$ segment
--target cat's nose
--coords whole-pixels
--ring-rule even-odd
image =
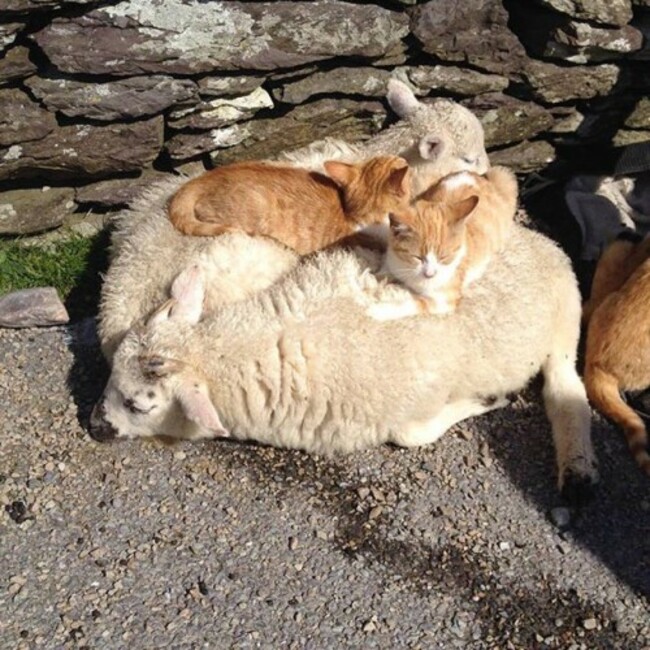
[[[436,272],[436,270],[433,265],[425,261],[423,264],[422,270],[422,274],[423,274],[425,278],[429,279],[435,276]]]

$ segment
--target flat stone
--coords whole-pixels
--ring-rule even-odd
[[[175,129],[190,128],[199,130],[217,128],[230,125],[250,118],[261,109],[273,107],[273,102],[267,91],[259,87],[248,94],[238,97],[221,97],[186,108],[173,111],[168,118],[168,125]]]
[[[538,141],[530,142],[526,141],[516,145],[495,151],[490,153],[490,160],[492,165],[503,165],[508,167],[519,174],[528,173],[542,169],[551,163],[556,159],[556,153],[554,147],[546,141]]]
[[[17,328],[60,325],[69,322],[69,317],[66,309],[61,301],[55,288],[51,287],[45,287],[20,290],[0,297],[0,327]]]
[[[30,189],[22,189],[0,192],[0,235],[7,235],[30,234],[55,228],[61,225],[67,216],[75,211],[74,192],[73,188],[62,188]]]
[[[650,129],[646,130],[637,130],[620,129],[614,136],[612,143],[616,146],[626,146],[632,144],[643,142],[650,142]]]
[[[213,129],[207,132],[191,133],[181,133],[172,137],[166,141],[165,147],[173,161],[182,161],[220,149],[232,147],[239,144],[248,138],[250,134],[250,123],[236,124],[228,127]]]
[[[115,208],[128,207],[133,200],[153,184],[166,178],[170,178],[170,174],[150,170],[144,172],[139,178],[112,179],[76,188],[75,197],[78,204],[89,204],[96,205],[106,208]]]
[[[23,12],[41,9],[54,9],[68,6],[97,4],[102,0],[3,0],[3,9],[9,11]]]
[[[389,71],[370,67],[351,68],[347,67],[340,67],[329,71],[317,72],[292,83],[287,84],[273,91],[273,95],[277,100],[292,104],[300,104],[313,96],[317,95],[337,93],[349,95],[359,95],[369,97],[385,97],[387,88],[387,83],[392,75]]]
[[[478,96],[462,103],[478,116],[485,130],[486,147],[492,147],[519,142],[533,137],[543,132],[554,124],[553,116],[549,111],[534,103],[522,101],[506,95],[495,93],[491,93]]]
[[[43,109],[29,98],[27,94],[17,88],[10,89],[0,89],[0,167],[7,161],[3,157],[1,148],[30,141],[42,139],[58,126],[54,115]]]
[[[625,121],[625,126],[634,129],[650,129],[650,99],[647,97],[642,97],[636,104],[633,110]]]
[[[293,150],[326,137],[335,137],[351,142],[365,138],[379,131],[386,116],[384,105],[378,102],[324,99],[297,107],[286,115],[281,117],[255,120],[245,123],[249,135],[238,145],[231,148],[217,150],[213,158],[218,163],[232,162],[241,159],[260,159],[273,158],[283,151]]]
[[[499,92],[505,89],[509,84],[508,78],[501,75],[482,73],[474,70],[451,66],[435,65],[437,66],[419,66],[408,69],[408,78],[416,87],[416,94],[422,93],[427,94],[430,90],[445,91],[464,96],[472,96],[489,92]]]
[[[570,134],[574,133],[579,129],[585,118],[584,114],[574,107],[559,107],[550,110],[555,120],[555,122],[549,130],[550,133],[561,134],[569,133]]]
[[[455,0],[437,0],[417,6],[412,12],[411,31],[421,43],[425,52],[432,54],[444,61],[468,63],[485,70],[499,74],[507,74],[520,68],[523,61],[528,59],[525,49],[517,37],[508,27],[509,16],[500,0],[474,0],[470,2],[459,2]]]
[[[25,27],[25,23],[10,23],[0,24],[0,52],[10,46],[15,41],[16,35]]]
[[[163,116],[130,123],[120,123],[103,126],[77,125],[58,127],[42,139],[11,146],[6,149],[0,148],[0,179],[33,178],[57,179],[99,177],[140,170],[156,158],[163,145]]]
[[[124,0],[116,4],[100,8],[81,16],[57,18],[43,29],[31,35],[54,65],[62,72],[121,75],[132,75],[147,72],[170,72],[180,74],[195,74],[216,70],[271,70],[294,67],[338,56],[378,58],[404,49],[401,39],[408,34],[408,16],[368,4],[352,4],[335,0],[317,0],[313,2],[243,2],[219,0],[207,3],[200,0],[167,0],[163,5],[146,0]]]
[[[603,64],[594,66],[574,67],[558,66],[554,64],[538,61],[530,61],[523,72],[523,76],[531,88],[535,98],[548,103],[566,102],[578,99],[588,99],[609,94],[619,80],[620,70],[615,64]]]
[[[68,116],[83,116],[102,121],[109,121],[142,117],[156,114],[173,105],[192,99],[198,95],[198,87],[193,81],[176,79],[166,76],[153,75],[123,79],[105,83],[87,83],[65,78],[45,78],[34,76],[25,83],[37,97],[52,111],[59,111]]]
[[[626,24],[632,19],[632,5],[630,0],[537,0],[538,3],[542,5],[581,20],[589,20],[606,24],[621,26]]]
[[[198,80],[199,93],[201,97],[233,97],[247,95],[262,85],[265,79],[263,76],[238,76],[207,76]]]
[[[6,51],[0,60],[0,85],[27,77],[35,72],[37,68],[35,64],[29,59],[29,49],[23,46],[15,46]]]

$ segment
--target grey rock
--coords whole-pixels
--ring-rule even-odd
[[[534,137],[549,128],[554,122],[553,117],[549,111],[532,102],[525,102],[506,95],[491,92],[463,102],[465,106],[477,114],[485,130],[486,148],[519,142]]]
[[[579,129],[585,118],[584,114],[574,107],[558,107],[550,110],[555,120],[555,122],[549,130],[550,133],[558,134],[573,133]]]
[[[569,509],[565,507],[556,507],[551,510],[550,515],[553,522],[557,527],[562,528],[566,528],[571,522],[571,514]]]
[[[207,76],[198,80],[199,93],[201,97],[227,97],[240,96],[249,94],[257,88],[261,86],[264,81],[264,77],[250,76]]]
[[[530,61],[523,72],[524,78],[531,88],[535,98],[548,103],[565,102],[578,99],[590,99],[595,97],[609,94],[619,80],[620,72],[619,67],[613,64],[604,64],[586,67],[567,67],[539,61]]]
[[[0,90],[0,148],[27,142],[42,139],[56,128],[57,124],[54,115],[43,109],[29,98],[27,94],[17,88]],[[0,150],[0,167],[5,163],[10,162],[14,153],[10,153],[8,157]]]
[[[625,121],[625,126],[634,129],[650,129],[650,100],[648,97],[644,97],[637,102],[633,110]]]
[[[293,104],[301,104],[312,96],[335,93],[360,95],[368,97],[384,97],[386,93],[386,85],[392,74],[386,70],[369,67],[352,68],[348,67],[340,67],[329,71],[317,72],[292,83],[287,84],[273,91],[274,97],[278,100]]]
[[[200,130],[218,128],[251,118],[255,113],[264,108],[273,108],[273,102],[267,91],[259,87],[247,95],[235,97],[220,97],[186,108],[177,109],[171,113],[168,119],[168,125],[175,129],[190,128]]]
[[[621,26],[626,24],[632,19],[632,5],[630,0],[537,0],[538,3],[542,5],[581,20],[589,20],[602,23]]]
[[[48,326],[64,324],[70,320],[66,308],[62,303],[55,288],[50,287],[20,290],[0,297],[0,327],[16,328]]]
[[[37,69],[35,64],[30,61],[29,56],[29,50],[23,46],[17,46],[9,49],[0,60],[0,85],[9,82],[18,80],[26,77],[34,73]]]
[[[3,24],[0,24],[0,52],[10,46],[14,41],[18,32],[25,27],[24,23],[7,23]]]
[[[45,188],[43,189],[22,189],[0,192],[0,235],[30,234],[55,228],[62,224],[66,216],[72,213],[76,207],[74,200],[74,190],[70,188]]]
[[[97,9],[79,17],[59,18],[32,36],[58,70],[75,73],[130,75],[145,72],[166,72],[193,74],[215,70],[255,69],[264,70],[293,67],[337,56],[381,57],[404,49],[401,40],[408,32],[408,16],[372,5],[351,4],[337,0],[317,0],[313,2],[244,2],[218,1],[206,3],[195,0],[170,0],[162,7],[147,0],[125,0],[117,4]]]
[[[3,9],[10,11],[18,11],[23,12],[41,9],[54,9],[69,6],[82,5],[97,4],[102,0],[4,0]]]
[[[645,130],[633,129],[635,130],[621,129],[614,135],[613,141],[612,141],[615,146],[625,146],[642,142],[650,142],[650,129]]]
[[[423,93],[445,91],[464,96],[472,96],[488,92],[498,92],[504,90],[509,84],[508,78],[501,75],[482,73],[474,70],[453,66],[435,65],[437,66],[419,66],[408,69],[408,78],[416,87],[416,94]]]
[[[500,0],[476,0],[472,2],[461,3],[454,0],[436,0],[416,7],[412,13],[411,29],[422,45],[425,52],[432,54],[444,61],[469,63],[487,71],[502,74],[517,70],[528,57],[522,44],[508,26],[509,16]]]
[[[65,78],[52,78],[32,77],[25,83],[37,97],[52,111],[59,111],[69,116],[82,116],[103,121],[110,121],[154,115],[175,104],[189,100],[197,96],[198,88],[194,81],[175,79],[167,76],[151,75],[123,79],[105,83],[87,83]]]
[[[112,174],[138,171],[155,159],[163,145],[163,117],[158,117],[126,124],[116,123],[105,126],[73,125],[56,128],[40,140],[25,142],[0,150],[0,179],[31,178],[61,179],[70,178],[104,177]]]
[[[98,205],[107,208],[114,208],[128,206],[139,195],[153,184],[171,176],[167,173],[151,171],[147,171],[137,178],[112,179],[76,188],[75,195],[77,203]]]
[[[329,136],[349,141],[359,140],[377,132],[386,116],[384,107],[380,102],[322,99],[296,108],[283,117],[255,120],[242,125],[247,128],[248,135],[238,146],[227,149],[219,149],[214,157],[217,162],[230,162],[240,159],[261,159],[274,157],[282,151],[292,150]]]
[[[181,133],[172,137],[165,143],[165,147],[173,161],[182,161],[220,149],[232,147],[241,143],[250,136],[250,124],[236,124],[231,126],[198,133]]]
[[[490,160],[493,165],[504,165],[519,173],[523,174],[546,167],[556,159],[556,152],[553,146],[547,142],[543,141],[538,141],[530,142],[526,141],[516,145],[495,151],[490,153]]]

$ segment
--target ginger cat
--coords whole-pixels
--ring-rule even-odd
[[[370,316],[385,320],[423,313],[446,314],[455,310],[466,287],[482,275],[494,254],[500,250],[511,230],[517,206],[518,189],[515,174],[503,167],[492,167],[484,177],[470,172],[461,172],[449,175],[417,197],[410,209],[390,214],[390,233],[382,273],[398,280],[415,294],[415,299],[399,304],[376,305],[370,308]]]
[[[408,165],[404,159],[394,156],[379,156],[357,164],[329,161],[324,164],[328,176],[299,168],[255,161],[232,164],[212,170],[185,184],[172,197],[169,207],[170,220],[179,231],[190,235],[213,236],[234,230],[242,230],[249,234],[272,237],[303,255],[319,250],[344,239],[370,225],[385,223],[388,212],[407,208],[410,201],[410,182]]]
[[[586,304],[588,325],[586,342],[584,378],[588,396],[594,407],[623,429],[632,454],[645,473],[650,475],[650,460],[648,432],[644,420],[622,399],[621,392],[645,390],[650,386],[650,237],[636,243],[619,239],[610,244],[599,260],[590,299]]]

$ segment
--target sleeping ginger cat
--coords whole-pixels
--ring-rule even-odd
[[[445,314],[455,310],[466,287],[482,275],[493,255],[500,250],[511,230],[517,205],[518,188],[515,175],[504,167],[492,167],[484,177],[470,172],[461,172],[449,175],[417,197],[411,208],[390,215],[390,235],[382,269],[382,273],[398,280],[415,294],[415,298],[401,303],[386,303],[371,306],[368,313],[376,319],[386,320],[424,313]]]
[[[623,239],[617,239],[606,249],[598,262],[590,299],[584,308],[585,319],[588,323],[585,356],[584,378],[588,396],[594,407],[622,428],[633,456],[646,474],[650,475],[650,460],[648,432],[643,419],[621,398],[621,392],[645,390],[650,386],[650,237],[636,243]]]
[[[209,171],[183,185],[172,198],[169,207],[170,220],[179,231],[189,235],[214,236],[238,229],[249,234],[272,237],[303,255],[319,250],[344,239],[370,225],[384,223],[389,212],[406,208],[410,200],[410,181],[408,164],[404,159],[394,156],[379,156],[357,164],[329,161],[324,164],[328,176],[296,167],[283,166],[255,161],[232,164]]]

